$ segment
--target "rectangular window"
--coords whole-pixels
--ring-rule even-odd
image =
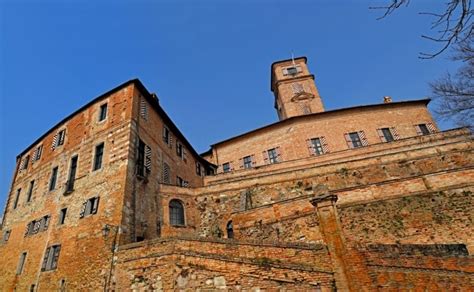
[[[250,156],[246,156],[244,157],[243,158],[243,167],[246,169],[252,168],[252,157]]]
[[[22,274],[27,255],[27,252],[23,252],[20,256],[19,262],[17,267],[16,274],[18,275]]]
[[[19,199],[21,191],[21,188],[17,189],[16,195],[13,207],[13,209],[16,209],[18,206]]]
[[[380,129],[382,133],[383,137],[383,140],[386,142],[390,142],[394,141],[394,138],[389,128],[384,128]]]
[[[65,134],[66,134],[65,130],[61,130],[58,134],[58,137],[56,146],[60,146],[64,144],[65,138]]]
[[[427,135],[430,134],[430,130],[428,128],[426,124],[419,124],[417,125],[419,130],[419,134],[423,135]]]
[[[50,177],[49,191],[55,190],[56,186],[58,171],[58,167],[54,167],[52,171],[51,178]]]
[[[364,131],[360,131],[356,132],[353,132],[344,134],[348,147],[352,149],[353,148],[357,148],[365,146],[368,146],[368,142],[365,134]]]
[[[311,142],[311,144],[314,154],[319,155],[324,154],[323,146],[320,138],[314,138],[310,140]]]
[[[28,155],[24,157],[21,164],[20,170],[26,170],[28,167],[30,156]]]
[[[170,137],[170,132],[168,128],[164,126],[163,129],[162,137],[164,142],[169,145],[171,144]]]
[[[89,199],[85,202],[83,204],[80,215],[80,218],[82,218],[86,216],[96,214],[98,210],[99,198],[100,197],[94,197]]]
[[[163,183],[165,184],[169,184],[171,183],[170,178],[170,168],[168,164],[164,162],[163,165]]]
[[[45,252],[45,254],[43,260],[41,271],[46,271],[53,270],[57,268],[58,261],[60,253],[61,246],[59,245],[55,245],[48,247]]]
[[[33,154],[32,161],[36,161],[40,159],[42,154],[43,145],[38,145]]]
[[[145,174],[145,143],[141,140],[140,139],[138,144],[137,163],[137,175],[143,177]]]
[[[32,181],[30,181],[29,189],[28,191],[27,198],[27,202],[30,202],[32,197],[33,191],[34,186],[35,182],[33,179]]]
[[[39,232],[46,231],[48,228],[51,216],[50,215],[46,215],[39,219],[34,220],[27,224],[26,230],[25,232],[25,236],[32,235],[33,235]]]
[[[276,148],[274,148],[267,150],[268,156],[268,157],[270,164],[273,164],[279,162],[278,155]]]
[[[196,173],[198,176],[202,176],[202,172],[201,165],[199,162],[196,162]]]
[[[183,158],[183,145],[178,141],[176,141],[176,152],[177,156],[181,158],[182,160]]]
[[[2,240],[4,243],[8,241],[11,233],[11,230],[8,230],[4,231],[3,235]]]
[[[223,166],[223,172],[226,173],[231,171],[230,163],[228,162],[226,163],[225,163],[221,166]]]
[[[100,105],[99,114],[99,122],[105,120],[107,116],[107,103]]]
[[[58,223],[59,225],[63,225],[65,222],[66,217],[67,213],[67,208],[64,208],[60,210],[59,218]]]
[[[355,148],[362,147],[362,143],[358,133],[356,132],[353,132],[349,133],[349,135],[351,141],[354,149]]]
[[[94,162],[93,171],[98,170],[102,167],[102,163],[104,148],[104,143],[100,143],[102,144],[97,145],[95,149],[95,153]]]
[[[71,159],[71,163],[70,167],[69,176],[66,186],[66,193],[72,192],[74,190],[74,186],[76,174],[78,158],[77,154],[76,156],[75,156]]]

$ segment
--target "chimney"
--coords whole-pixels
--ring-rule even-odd
[[[392,102],[392,98],[389,96],[384,96],[383,98],[383,102],[386,103],[391,103]]]

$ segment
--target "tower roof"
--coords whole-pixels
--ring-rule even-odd
[[[274,82],[275,76],[274,71],[274,67],[276,64],[283,63],[295,60],[303,59],[305,64],[307,63],[307,57],[305,56],[301,56],[299,57],[288,59],[276,61],[271,64],[271,90],[273,93],[274,89]]]

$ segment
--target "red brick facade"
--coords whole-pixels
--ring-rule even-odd
[[[306,291],[361,290],[468,291],[474,287],[473,168],[474,163],[472,138],[467,128],[439,132],[427,108],[427,100],[388,103],[337,110],[325,111],[304,57],[273,63],[271,86],[280,115],[279,122],[212,145],[210,150],[200,157],[160,106],[158,97],[148,92],[138,80],[131,80],[100,96],[59,123],[19,155],[1,229],[0,291],[99,290],[168,291],[222,290],[226,291]]]

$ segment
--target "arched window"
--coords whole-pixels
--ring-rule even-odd
[[[227,224],[226,228],[227,232],[227,238],[234,238],[233,225],[232,221],[229,221]]]
[[[169,202],[169,210],[170,224],[172,225],[176,225],[181,226],[185,225],[184,208],[182,202],[176,199],[174,199]]]

